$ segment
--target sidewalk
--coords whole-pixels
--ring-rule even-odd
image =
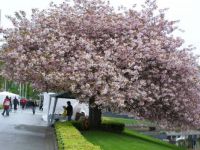
[[[42,113],[37,110],[35,115],[33,115],[31,109],[23,110],[20,109],[16,111],[18,112],[11,112],[9,117],[0,115],[0,120],[1,123],[0,128],[0,150],[6,149],[7,150],[54,150],[55,145],[54,144],[55,140],[53,135],[54,135],[53,129],[49,127],[47,127],[47,123],[42,120]],[[1,114],[3,110],[0,110]]]

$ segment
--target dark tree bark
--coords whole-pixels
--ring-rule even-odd
[[[95,98],[93,97],[91,97],[89,101],[89,120],[90,128],[98,128],[100,126],[101,122],[101,109],[93,102],[95,102]]]

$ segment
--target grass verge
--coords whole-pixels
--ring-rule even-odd
[[[112,132],[107,132],[103,131],[95,130],[86,131],[82,132],[83,136],[90,142],[101,147],[102,150],[183,150],[183,149],[171,144],[161,141],[157,139],[152,138],[136,132],[125,129],[126,130],[122,133],[121,134]]]

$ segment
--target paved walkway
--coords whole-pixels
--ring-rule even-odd
[[[37,109],[35,115],[33,115],[31,109],[23,110],[20,109],[16,111],[18,112],[11,112],[9,117],[0,115],[0,150],[1,150],[1,148],[8,150],[54,150],[55,145],[54,144],[53,128],[47,127],[46,121],[45,123],[42,119],[41,112],[40,113]],[[1,114],[3,110],[0,110]]]

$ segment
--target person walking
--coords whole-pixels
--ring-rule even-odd
[[[68,121],[71,121],[71,119],[73,112],[73,108],[70,101],[67,101],[67,111]]]
[[[9,101],[10,99],[9,111],[10,113],[12,110],[12,98],[10,96]]]
[[[35,101],[31,100],[30,105],[32,108],[33,116],[35,114],[35,110],[37,105]]]
[[[3,109],[4,109],[2,114],[4,117],[4,115],[6,111],[6,115],[9,116],[9,112],[10,100],[8,96],[7,95],[5,99],[4,100],[3,105]]]
[[[17,105],[19,105],[19,102],[17,98],[15,97],[13,101],[14,109],[15,112],[17,109]]]
[[[24,98],[23,97],[20,101],[20,103],[22,107],[22,109],[25,109],[25,104],[26,106],[27,100]]]

